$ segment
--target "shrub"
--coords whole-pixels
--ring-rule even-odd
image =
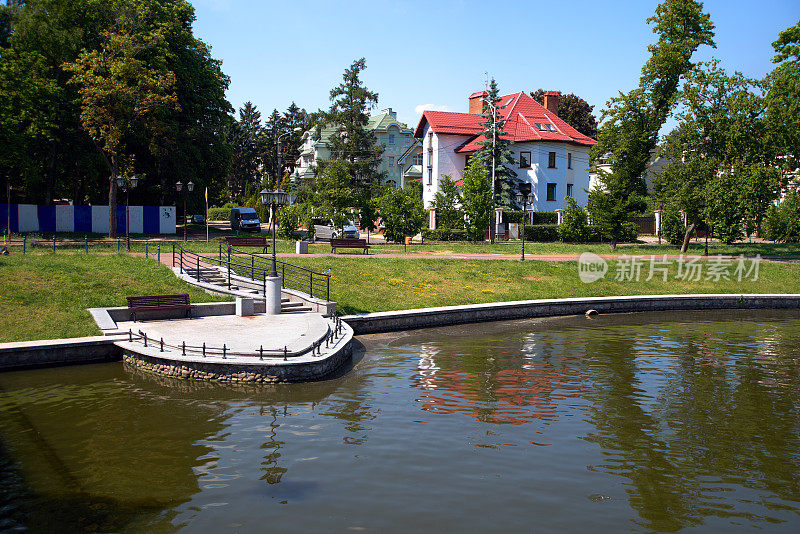
[[[546,224],[557,224],[558,220],[558,216],[556,212],[532,212],[532,224],[536,225],[539,224],[541,225]]]
[[[504,210],[503,214],[505,223],[515,223],[522,224],[522,210]]]
[[[422,198],[417,198],[412,189],[396,189],[392,188],[376,200],[385,228],[385,238],[389,241],[399,243],[403,242],[404,237],[414,236],[421,231],[427,219],[427,212],[424,207]]]
[[[281,208],[278,213],[278,227],[276,232],[279,237],[291,239],[296,238],[296,233],[300,220],[301,208],[297,205],[288,205]]]
[[[526,240],[534,242],[553,242],[559,240],[558,228],[558,224],[536,224],[525,227],[525,236]]]
[[[673,245],[682,245],[686,229],[684,226],[681,214],[678,210],[667,205],[662,212],[661,231],[662,237],[668,242]]]
[[[231,207],[213,207],[208,209],[208,216],[209,220],[223,221],[229,221],[230,217]]]
[[[764,236],[768,239],[775,241],[789,242],[794,243],[800,242],[800,192],[794,191],[787,194],[781,203],[777,206],[772,206],[768,209],[764,223]]]
[[[586,211],[580,206],[576,202],[573,198],[567,196],[567,207],[564,212],[562,224],[558,226],[558,233],[561,240],[568,242],[582,242],[586,240],[588,235],[588,219]]]
[[[423,239],[433,241],[464,241],[468,240],[468,234],[466,229],[455,229],[441,228],[434,230],[424,229],[422,232]]]

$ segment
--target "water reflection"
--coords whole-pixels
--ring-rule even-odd
[[[800,321],[797,312],[656,314],[476,325],[362,338],[366,353],[351,372],[332,380],[307,384],[235,385],[160,378],[115,364],[0,374],[0,499],[10,504],[0,510],[0,531],[23,525],[34,530],[169,532],[186,528],[194,532],[293,530],[321,532],[354,530],[397,531],[451,530],[460,532],[513,531],[530,524],[545,532],[596,530],[669,532],[692,528],[725,532],[746,526],[793,532],[800,528]]]
[[[418,373],[411,383],[426,392],[417,400],[423,410],[436,414],[463,414],[486,423],[520,425],[537,421],[545,425],[557,419],[559,414],[565,410],[560,407],[563,400],[580,398],[582,371],[579,356],[581,352],[580,344],[571,343],[561,334],[532,333],[522,337],[493,338],[477,343],[473,340],[448,338],[447,342],[424,343],[419,346]]]

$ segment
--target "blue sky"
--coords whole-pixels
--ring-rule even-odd
[[[191,0],[196,9],[195,34],[211,46],[213,56],[223,61],[223,71],[232,78],[227,97],[236,108],[249,99],[266,115],[274,108],[283,110],[293,101],[310,111],[330,107],[329,90],[340,82],[343,71],[354,60],[365,56],[368,66],[361,77],[368,88],[379,93],[378,109],[393,107],[401,120],[415,127],[422,108],[466,112],[468,94],[484,88],[487,73],[496,79],[503,94],[539,88],[575,93],[594,105],[597,117],[609,98],[636,85],[654,35],[645,20],[654,13],[657,0],[544,2],[532,1],[347,1],[322,1]],[[780,31],[800,21],[800,3],[796,0],[707,0],[704,4],[715,25],[717,49],[704,48],[694,56],[700,60],[717,57],[728,70],[738,70],[751,77],[761,77],[772,69],[772,44]],[[488,33],[495,32],[497,44],[489,45]]]

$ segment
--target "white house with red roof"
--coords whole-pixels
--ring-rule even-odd
[[[504,138],[513,141],[510,147],[515,163],[512,168],[519,180],[531,183],[534,197],[533,211],[552,211],[566,207],[565,197],[570,196],[585,207],[588,199],[589,179],[589,149],[598,142],[582,134],[558,117],[558,92],[550,91],[545,94],[545,106],[541,105],[524,91],[500,97],[498,120],[503,121],[502,130],[506,132]],[[469,98],[469,113],[425,111],[413,135],[423,142],[422,182],[425,207],[430,207],[442,176],[447,175],[457,181],[461,180],[469,159],[481,146],[483,127],[479,124],[486,121],[481,117],[487,92],[483,91],[472,94]]]

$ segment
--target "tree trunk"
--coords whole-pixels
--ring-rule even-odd
[[[109,238],[116,238],[116,220],[117,188],[116,177],[113,173],[109,179],[110,183],[109,194]]]
[[[617,238],[614,236],[612,236],[612,238],[610,242],[610,248],[613,250],[615,250],[617,245]]]
[[[691,225],[687,228],[681,249],[681,253],[687,253],[689,243],[691,235],[698,223],[696,216]]]

